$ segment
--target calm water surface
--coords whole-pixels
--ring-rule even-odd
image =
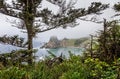
[[[50,49],[44,49],[46,48],[42,49],[39,49],[37,53],[36,52],[36,56],[38,56],[38,59],[44,58],[45,56],[49,56],[50,54],[46,51],[49,51],[53,53],[54,55],[59,56],[61,55],[61,52],[63,56],[68,57],[69,57],[69,51],[74,54],[77,55],[81,55],[84,49],[83,48],[79,48],[67,47],[64,48],[63,46],[62,48],[58,48]]]

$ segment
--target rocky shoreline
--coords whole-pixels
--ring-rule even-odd
[[[69,39],[65,38],[61,40],[57,40],[59,39],[55,36],[52,36],[49,41],[50,42],[45,43],[41,48],[53,48],[66,47],[79,48],[81,47],[81,44],[87,40],[89,39],[86,37],[87,38],[83,37],[85,38],[73,39]]]

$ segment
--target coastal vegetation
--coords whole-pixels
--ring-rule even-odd
[[[97,58],[91,58],[89,57],[85,59],[84,58],[80,56],[76,56],[71,54],[70,58],[68,59],[63,59],[63,61],[59,62],[61,61],[54,62],[51,64],[49,64],[50,62],[47,58],[46,60],[36,63],[34,64],[36,65],[26,65],[24,64],[20,66],[21,65],[15,66],[16,65],[6,67],[2,66],[0,66],[2,69],[0,71],[0,79],[12,79],[10,78],[15,79],[118,79],[120,78],[119,74],[120,75],[119,67],[120,59],[117,59],[117,63],[115,62],[111,62],[111,64],[106,63],[108,62],[101,61]],[[47,62],[49,61],[49,63]]]
[[[10,78],[17,79],[120,79],[120,56],[115,54],[119,54],[119,46],[119,39],[118,41],[113,41],[114,39],[114,34],[118,34],[118,35],[115,35],[116,40],[119,38],[119,29],[118,28],[120,27],[117,23],[113,24],[111,24],[115,22],[116,21],[108,22],[105,19],[104,26],[106,26],[108,24],[110,28],[105,28],[103,32],[102,30],[96,40],[96,35],[95,37],[95,41],[93,37],[92,47],[92,51],[90,46],[89,50],[87,50],[81,55],[77,55],[77,56],[73,54],[69,51],[69,53],[70,57],[67,59],[65,58],[61,55],[57,57],[51,52],[49,52],[51,57],[46,57],[45,59],[30,65],[28,63],[28,65],[24,63],[15,64],[11,62],[11,64],[6,66],[1,63],[0,68],[1,68],[0,73],[1,76],[0,77],[2,79],[12,79]],[[102,45],[107,42],[110,42],[104,45],[108,48],[105,50],[109,52],[105,52],[104,53],[105,49]],[[114,45],[112,44],[117,43],[113,46],[116,47],[115,49],[107,49],[110,47]],[[106,41],[102,38],[106,34],[107,34]],[[28,50],[24,51],[23,52],[24,55],[26,51]],[[108,51],[113,51],[113,53],[111,53]],[[109,57],[114,56],[111,58]],[[117,30],[118,30],[118,31],[114,31]],[[110,26],[109,24],[110,22]],[[18,63],[17,61],[16,63]],[[113,30],[110,30],[111,29]],[[111,59],[108,59],[109,58]]]
[[[33,46],[32,41],[33,43],[33,38],[37,33],[42,32],[53,29],[59,27],[61,27],[66,28],[68,25],[75,26],[76,22],[76,20],[80,17],[86,16],[86,15],[95,13],[96,14],[101,14],[100,11],[105,9],[108,8],[108,4],[103,4],[99,2],[93,2],[89,8],[88,6],[88,9],[83,8],[79,9],[76,9],[72,7],[75,4],[70,1],[66,8],[66,1],[57,0],[46,0],[60,7],[60,13],[56,15],[52,14],[48,9],[44,9],[40,11],[37,12],[36,8],[38,8],[38,6],[41,2],[43,0],[18,0],[18,2],[12,2],[14,6],[12,7],[8,5],[2,0],[0,0],[0,12],[7,15],[11,16],[16,17],[22,20],[22,24],[26,26],[21,27],[27,30],[28,39],[27,44],[27,49],[18,50],[14,50],[9,53],[6,53],[0,54],[0,79],[120,79],[120,30],[120,26],[119,21],[115,20],[111,21],[107,21],[105,18],[103,21],[103,30],[99,31],[97,35],[91,35],[90,41],[86,41],[89,39],[88,38],[74,39],[68,39],[66,38],[62,40],[58,40],[58,38],[54,36],[50,38],[50,41],[45,45],[49,44],[48,48],[55,48],[61,46],[65,47],[67,46],[71,46],[78,47],[85,41],[89,42],[88,46],[82,54],[83,55],[75,55],[70,51],[68,51],[70,56],[69,58],[65,58],[62,54],[59,56],[54,55],[52,52],[48,51],[50,55],[41,60],[36,62],[34,54],[37,50],[33,50]],[[24,39],[17,36],[10,37],[4,36],[2,37],[4,38],[0,37],[0,41],[3,43],[12,44],[16,46],[23,47],[24,47]],[[34,25],[35,17],[42,17],[42,21],[47,25],[49,26],[48,28],[43,30]],[[120,3],[118,3],[113,6],[115,10],[115,11],[119,12],[120,10]],[[20,10],[20,13],[16,13],[15,10]],[[96,23],[101,23],[95,21],[89,20]],[[119,16],[119,14],[116,14],[116,15],[112,17]],[[85,19],[81,20],[87,21],[89,21]],[[19,41],[22,43],[17,43]]]
[[[33,50],[33,38],[39,33],[43,32],[60,27],[65,28],[69,26],[70,27],[75,27],[77,25],[76,20],[81,17],[89,15],[93,13],[99,13],[99,12],[108,8],[108,4],[103,4],[99,2],[95,2],[91,3],[91,5],[87,8],[89,9],[82,8],[76,9],[74,6],[76,2],[77,1],[71,0],[67,2],[66,0],[47,0],[47,2],[48,2],[59,7],[59,10],[57,14],[55,14],[50,10],[47,8],[41,9],[42,1],[44,0],[30,0],[32,1],[26,0],[11,0],[10,4],[5,1],[7,0],[0,0],[0,12],[3,14],[13,17],[18,18],[19,22],[14,24],[16,25],[15,26],[20,29],[24,29],[27,30],[23,32],[27,33],[27,49],[30,50],[28,51]],[[32,51],[28,53],[30,59],[28,61],[29,64],[32,64],[33,60],[32,59],[32,55],[33,57]],[[37,18],[42,18],[37,20],[36,20]]]

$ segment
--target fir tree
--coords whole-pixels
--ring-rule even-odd
[[[49,2],[59,7],[60,9],[59,13],[55,14],[51,12],[53,11],[48,10],[47,8],[42,10],[40,9],[42,2],[42,0],[12,0],[12,5],[8,5],[5,1],[6,0],[0,0],[0,12],[6,15],[7,15],[18,18],[21,22],[21,26],[18,25],[19,28],[22,28],[27,30],[28,44],[28,50],[32,50],[33,49],[33,38],[37,33],[46,31],[59,27],[67,28],[65,27],[70,26],[72,27],[76,25],[76,19],[79,19],[77,18],[82,17],[92,13],[99,14],[100,11],[105,9],[109,6],[108,5],[100,3],[101,2],[94,2],[90,4],[92,5],[88,7],[88,9],[83,8],[75,9],[74,6],[75,3],[74,0],[70,0],[68,4],[66,4],[66,0],[46,0]],[[30,60],[29,58],[28,62],[30,65],[32,62],[32,51],[29,54]],[[41,24],[42,22],[45,26],[49,26],[45,29],[40,29],[41,26],[45,27]],[[43,19],[37,21],[34,19],[40,17]]]

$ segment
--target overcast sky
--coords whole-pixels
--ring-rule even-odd
[[[38,35],[39,39],[42,40],[49,40],[49,37],[52,36],[58,36],[59,39],[61,39],[65,37],[70,38],[77,38],[89,36],[89,34],[95,34],[98,30],[102,29],[102,24],[98,24],[91,22],[87,22],[78,20],[78,24],[79,23],[81,24],[73,28],[67,27],[69,28],[65,29],[60,28],[45,32]],[[114,15],[115,12],[114,11],[112,8],[114,3],[120,2],[120,0],[78,0],[76,5],[74,6],[77,8],[85,8],[83,7],[87,8],[90,4],[92,2],[97,2],[101,1],[102,3],[106,3],[108,4],[109,2],[110,6],[110,9],[105,10],[104,12],[105,13],[99,16],[96,16],[98,19],[103,20],[103,18],[107,18],[108,20],[115,19],[110,17],[113,15]],[[51,10],[53,10],[53,12],[58,12],[58,7],[54,5],[54,6],[46,1],[44,1],[42,6],[45,8],[47,7]],[[55,7],[57,8],[54,8]]]
[[[78,38],[82,37],[89,36],[89,34],[95,34],[98,30],[102,29],[102,24],[98,24],[91,22],[87,22],[78,20],[78,22],[81,24],[73,28],[67,27],[69,28],[65,29],[59,28],[55,29],[42,33],[40,33],[38,34],[36,39],[34,40],[41,41],[48,41],[50,36],[56,36],[60,39],[62,39],[66,37],[67,38]],[[9,34],[7,35],[12,35],[19,34],[21,36],[26,37],[26,33],[25,35],[24,33],[20,32],[22,30],[19,30],[15,27],[13,27],[11,28],[12,23],[11,25],[9,21],[7,20],[10,19],[11,19],[10,17],[0,14],[0,35]],[[77,4],[74,6],[77,8],[84,7],[88,7],[86,6],[90,5],[91,2],[98,2],[100,1],[104,3],[110,3],[111,5],[111,6],[115,3],[120,2],[120,0],[78,0]],[[99,16],[96,16],[98,19],[103,20],[101,19],[106,18],[110,20],[111,19],[115,19],[113,18],[109,18],[116,13],[112,10],[112,6],[111,8],[104,11],[104,14],[103,14]],[[48,9],[52,10],[55,13],[57,13],[59,9],[59,7],[52,4],[44,0],[42,6],[43,8],[47,8],[48,6]],[[14,18],[12,18],[12,19],[16,19]]]

